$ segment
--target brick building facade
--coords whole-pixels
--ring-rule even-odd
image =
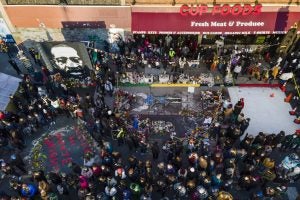
[[[49,5],[28,5],[28,3],[37,4],[37,2],[41,3],[43,1],[27,0],[1,0],[0,11],[11,30],[17,42],[25,42],[52,40],[83,41],[88,40],[92,37],[104,40],[107,36],[107,30],[112,27],[124,29],[125,33],[129,34],[135,31],[136,19],[142,18],[133,18],[134,13],[150,13],[154,15],[158,13],[174,13],[179,15],[181,5],[184,3],[189,5],[194,4],[207,4],[210,8],[215,4],[227,4],[228,0],[207,1],[179,0],[166,0],[162,1],[156,0],[124,0],[116,1],[80,0],[74,1],[68,0],[64,1],[58,0],[47,1]],[[296,5],[297,1],[291,0],[278,0],[274,1],[268,0],[262,0],[256,3],[262,4],[262,12],[269,12],[278,13],[283,12],[296,13],[300,13],[300,6]],[[232,0],[230,6],[241,1]],[[254,5],[253,1],[247,0],[243,4],[248,3]],[[290,21],[286,23],[288,27],[295,22]],[[211,9],[207,12],[210,13]]]

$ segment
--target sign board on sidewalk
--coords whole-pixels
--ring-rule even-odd
[[[188,87],[188,93],[194,93],[195,91],[195,87]]]

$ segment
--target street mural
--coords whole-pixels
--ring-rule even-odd
[[[41,137],[33,141],[32,144],[33,146],[29,154],[25,159],[29,164],[29,165],[33,171],[39,170],[52,171],[59,171],[66,172],[70,171],[70,167],[72,163],[83,165],[84,161],[84,157],[90,156],[90,158],[95,157],[95,142],[91,136],[84,129],[77,126],[69,126],[51,132],[43,134]]]

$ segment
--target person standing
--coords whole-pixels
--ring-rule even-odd
[[[271,70],[272,70],[272,78],[275,79],[276,79],[279,73],[280,67],[278,65],[274,66]]]
[[[172,49],[174,48],[170,48],[169,53],[168,51],[169,57],[169,59],[172,60],[175,56],[176,52]]]
[[[272,147],[275,148],[279,145],[281,145],[285,138],[285,133],[284,131],[280,131],[274,138],[272,141]]]
[[[234,68],[233,78],[236,79],[237,79],[238,76],[242,69],[241,65],[239,64],[237,64]]]
[[[118,132],[117,136],[118,146],[122,146],[120,145],[124,143],[125,133],[124,129],[121,127]]]
[[[102,123],[100,119],[98,118],[96,118],[95,123],[95,127],[97,134],[98,134],[102,135],[103,131],[102,133],[103,130]]]
[[[26,175],[27,171],[25,168],[25,164],[22,158],[19,154],[12,154],[11,156],[11,160],[10,165],[14,167],[16,167],[24,173],[25,173]]]
[[[22,186],[21,193],[23,197],[26,197],[32,199],[35,197],[38,192],[38,190],[36,186],[32,184],[24,184],[26,183],[22,184]]]
[[[168,35],[165,37],[165,45],[168,47],[170,47],[171,43],[173,39],[172,36]]]
[[[105,92],[105,84],[102,79],[99,79],[97,82],[97,92],[103,95]]]
[[[295,135],[286,135],[282,141],[281,150],[287,150],[291,145],[294,138],[296,138]]]
[[[158,143],[159,142],[155,141],[152,146],[151,148],[152,154],[154,160],[157,160],[159,156],[159,148]]]
[[[184,68],[186,64],[186,58],[182,56],[179,58],[179,65],[180,73],[183,73],[184,72]]]
[[[111,81],[108,80],[106,81],[104,86],[107,93],[108,93],[112,98],[113,94],[114,89],[112,84]]]
[[[233,109],[232,106],[233,108],[232,104],[227,105],[229,106],[224,110],[224,120],[228,122],[231,118],[233,113]]]
[[[36,63],[40,65],[42,65],[41,60],[41,56],[39,52],[35,52],[35,63]]]
[[[81,124],[85,124],[84,115],[84,113],[81,107],[82,106],[77,106],[77,107],[74,112],[75,116],[78,120],[78,125]]]
[[[238,116],[241,112],[244,106],[244,104],[243,100],[240,100],[235,104],[233,112],[234,117],[233,115],[234,122],[236,122]]]
[[[244,119],[241,123],[240,127],[241,135],[243,135],[247,128],[248,128],[250,120],[250,118],[245,118],[247,119]]]
[[[257,64],[253,66],[251,70],[251,75],[250,79],[253,78],[257,78],[255,79],[260,80],[261,76],[260,78],[260,71],[261,63],[255,63]]]
[[[25,147],[26,146],[22,143],[24,142],[21,137],[21,133],[20,135],[17,131],[14,130],[11,130],[10,132],[10,136],[12,143],[12,145],[16,147],[20,150],[23,150]]]

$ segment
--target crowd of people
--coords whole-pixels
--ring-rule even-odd
[[[12,95],[10,99],[16,112],[0,111],[0,147],[2,152],[1,171],[2,184],[9,183],[10,190],[0,188],[0,199],[68,199],[72,198],[85,200],[94,199],[122,199],[126,200],[135,199],[147,200],[154,199],[187,199],[200,200],[211,199],[226,200],[241,199],[241,195],[245,195],[245,199],[261,199],[268,198],[287,199],[287,186],[292,182],[299,181],[299,157],[295,154],[291,155],[287,167],[273,154],[295,152],[299,151],[300,137],[297,133],[287,133],[283,132],[268,134],[261,132],[255,137],[250,133],[244,134],[251,120],[242,113],[247,101],[241,98],[236,104],[225,98],[220,114],[210,127],[208,131],[208,136],[204,136],[199,132],[179,138],[172,135],[165,141],[152,141],[146,136],[142,137],[138,131],[140,124],[139,119],[131,116],[128,112],[117,110],[108,106],[105,99],[115,95],[116,82],[107,60],[105,52],[98,53],[93,63],[98,71],[91,86],[87,88],[85,93],[80,93],[64,84],[63,78],[56,80],[44,66],[40,73],[42,82],[37,83],[33,76],[24,75],[17,95]],[[56,120],[64,118],[73,118],[75,123],[86,128],[97,143],[99,161],[86,158],[84,163],[72,163],[69,172],[51,171],[33,171],[23,159],[22,151],[29,146],[26,141],[34,135],[38,136],[41,131],[47,129],[55,127]],[[194,40],[173,39],[170,35],[165,38],[159,38],[155,45],[148,37],[136,38],[127,44],[119,46],[121,55],[116,58],[116,63],[120,70],[129,66],[121,60],[123,55],[138,56],[145,58],[157,59],[167,56],[167,60],[184,57],[191,59],[198,58],[204,60],[209,68],[213,70],[214,51],[209,48],[200,50]],[[248,65],[241,62],[248,53],[245,49],[231,57],[230,65],[234,70],[237,65]],[[218,51],[218,54],[225,56],[227,52]],[[126,144],[128,153],[122,151]],[[96,96],[92,93],[96,84]],[[47,91],[41,91],[41,85]],[[128,129],[128,124],[132,124],[132,128]],[[117,138],[117,142],[113,141],[113,137]],[[237,59],[235,65],[233,59]]]
[[[133,127],[137,127],[139,122],[128,118],[121,118],[106,106],[104,101],[99,106],[95,106],[93,98],[89,94],[79,95],[68,89],[64,96],[57,96],[56,99],[39,95],[36,87],[26,75],[22,83],[24,98],[12,96],[12,101],[18,109],[18,113],[1,112],[1,149],[7,151],[11,156],[1,160],[1,173],[10,179],[10,185],[15,192],[12,198],[2,190],[2,198],[7,199],[30,198],[39,197],[43,199],[68,198],[69,195],[82,199],[150,199],[154,198],[169,199],[233,199],[232,191],[238,190],[253,191],[248,194],[251,199],[259,198],[263,196],[272,197],[282,195],[285,191],[290,181],[298,181],[298,165],[286,171],[271,156],[273,151],[298,150],[300,143],[300,138],[297,134],[287,135],[283,132],[276,134],[265,134],[261,132],[255,137],[248,134],[240,141],[250,121],[242,112],[245,105],[243,98],[234,105],[228,100],[224,100],[222,116],[212,127],[208,138],[203,138],[201,134],[189,135],[181,140],[171,136],[166,142],[168,148],[161,149],[162,144],[137,138],[134,129],[128,131],[124,125],[124,119],[127,124],[132,123]],[[91,133],[101,148],[99,152],[100,162],[86,162],[84,166],[74,162],[69,173],[36,171],[28,174],[28,169],[23,160],[20,152],[25,148],[24,137],[30,137],[30,134],[38,134],[42,127],[55,124],[56,119],[63,116],[77,118],[78,123],[85,124],[89,121],[93,122]],[[152,159],[145,160],[141,157],[132,155],[126,158],[122,157],[123,152],[119,152],[111,139],[112,130],[117,130],[118,147],[127,144],[129,152],[152,153]],[[110,94],[104,90],[99,92],[102,96]],[[259,191],[251,190],[259,187]],[[30,179],[24,178],[29,175]]]
[[[182,35],[178,36],[170,35],[155,36],[149,35],[134,35],[133,37],[129,37],[124,41],[120,40],[114,49],[110,51],[111,54],[101,50],[91,49],[92,60],[100,72],[103,65],[100,61],[103,61],[105,66],[108,60],[113,59],[117,66],[119,72],[124,73],[141,67],[163,69],[174,76],[173,82],[178,81],[179,74],[186,74],[186,69],[206,66],[208,70],[212,72],[218,70],[223,76],[226,83],[230,77],[235,79],[239,76],[244,76],[262,81],[268,82],[277,79],[281,79],[281,75],[292,72],[296,74],[299,73],[299,58],[300,54],[296,52],[292,53],[287,57],[280,56],[274,53],[274,45],[267,48],[259,48],[253,49],[246,46],[242,48],[237,46],[228,46],[224,45],[224,40],[220,38],[214,45],[210,45],[205,46],[198,44],[198,39],[193,36],[188,35],[186,36]]]

